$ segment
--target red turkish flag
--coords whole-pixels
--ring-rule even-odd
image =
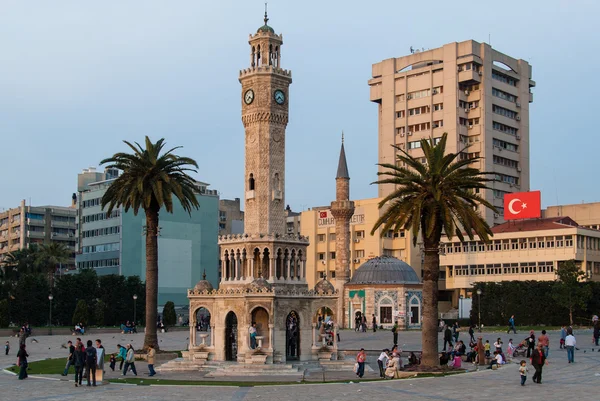
[[[319,218],[327,218],[327,211],[322,211],[320,212],[319,213]]]
[[[508,220],[520,219],[541,218],[541,191],[531,191],[529,192],[525,192],[505,194],[504,199],[504,219]]]

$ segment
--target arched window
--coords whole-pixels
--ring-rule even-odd
[[[274,56],[273,51],[273,47],[271,43],[269,46],[269,65],[272,65],[273,63]]]
[[[280,191],[281,189],[281,187],[279,175],[278,173],[275,173],[273,182],[274,188],[275,190]]]
[[[261,52],[260,45],[258,45],[257,48],[257,53],[256,65],[259,66],[261,65]]]
[[[248,185],[248,189],[250,190],[254,190],[255,188],[255,180],[252,173],[249,176]]]
[[[256,54],[256,50],[254,46],[252,46],[251,61],[251,65],[253,68],[256,64],[256,58],[255,60]]]

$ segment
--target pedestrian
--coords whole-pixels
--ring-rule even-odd
[[[28,362],[27,359],[29,355],[26,351],[26,346],[25,344],[21,344],[19,350],[17,354],[17,366],[21,367],[20,368],[19,371],[18,380],[22,380],[28,377],[27,370],[28,366]]]
[[[389,354],[389,349],[383,349],[377,361],[379,369],[380,374],[380,378],[385,378],[385,367],[387,366],[387,362],[389,359],[388,352]]]
[[[356,361],[358,364],[358,368],[356,374],[361,379],[364,375],[364,371],[366,358],[366,354],[364,350],[364,348],[361,348],[358,354],[357,353]]]
[[[452,332],[454,339],[455,342],[458,342],[460,327],[457,321],[453,324],[452,328]]]
[[[111,354],[109,361],[110,361],[110,367],[113,372],[115,371],[116,363],[116,354]]]
[[[148,345],[147,360],[149,373],[149,377],[153,377],[156,373],[154,369],[155,357],[156,352],[153,345]]]
[[[526,362],[527,361],[523,360],[520,362],[519,373],[520,373],[521,385],[524,386],[527,378],[527,374],[528,370],[526,366]]]
[[[451,348],[453,346],[452,337],[452,332],[450,328],[451,327],[446,326],[444,333],[444,341],[443,350],[446,351],[447,349],[446,345],[448,344]]]
[[[355,317],[355,332],[358,332],[360,330],[361,322],[361,317],[359,313],[357,313]]]
[[[5,346],[5,355],[9,355],[10,347],[10,342],[8,341],[6,341]]]
[[[596,320],[593,325],[593,333],[594,345],[597,346],[599,345],[600,333],[600,321]]]
[[[87,380],[87,386],[91,386],[90,380],[91,378],[94,386],[96,386],[96,379],[97,357],[97,353],[96,348],[94,348],[91,340],[87,340],[87,347],[85,351],[86,372]]]
[[[73,363],[75,367],[75,387],[82,386],[82,381],[83,371],[85,363],[85,351],[83,345],[80,341],[77,341],[75,347],[73,355]]]
[[[401,367],[401,361],[399,356],[398,353],[394,352],[391,359],[389,360],[385,371],[385,375],[386,377],[391,379],[395,378],[399,378],[398,370],[399,371]]]
[[[470,343],[476,343],[476,341],[474,335],[474,325],[470,325],[468,333],[470,337]]]
[[[95,341],[97,349],[101,349],[102,351],[98,354],[102,356],[100,357],[99,357],[97,361],[97,365],[98,369],[104,372],[104,362],[105,350],[100,339],[96,339]]]
[[[363,315],[362,317],[361,326],[362,331],[364,334],[367,330],[367,322],[366,315]]]
[[[512,330],[514,334],[518,334],[516,332],[515,324],[514,315],[512,315],[509,320],[509,326],[507,331],[507,335]]]
[[[375,316],[373,313],[372,318],[372,324],[373,332],[376,332],[377,326],[377,321]]]
[[[485,356],[488,357],[490,357],[490,352],[491,352],[489,340],[486,340],[486,343],[484,345]]]
[[[541,344],[538,344],[537,348],[534,349],[531,355],[531,362],[535,370],[534,375],[532,379],[534,383],[542,384],[542,370],[546,360]]]
[[[73,345],[72,341],[68,341],[68,347],[69,353],[67,361],[62,376],[67,376],[70,366],[73,365],[73,356],[75,349]]]
[[[567,352],[568,359],[568,363],[574,363],[574,353],[576,345],[576,340],[574,336],[571,328],[567,329],[567,335],[565,339],[565,345]]]
[[[529,337],[526,338],[527,346],[527,358],[531,358],[531,354],[535,348],[535,335],[533,330],[531,330],[530,333]]]
[[[25,329],[26,328],[21,328],[19,335],[19,346],[24,345],[25,345],[27,336]]]
[[[509,339],[509,342],[507,346],[507,359],[511,360],[514,355],[516,348],[513,343],[513,338]]]
[[[544,352],[545,357],[548,358],[549,352],[549,338],[546,334],[546,330],[542,330],[541,334],[538,338],[538,342],[542,344],[542,348]]]
[[[565,339],[567,335],[567,331],[565,326],[563,325],[561,328],[560,336],[561,334],[560,343],[560,347],[558,348],[562,349],[565,348]]]
[[[257,330],[255,321],[254,323],[253,321],[252,324],[250,328],[249,329],[250,343],[250,347],[251,349],[255,349],[257,344],[256,343]]]
[[[391,332],[392,330],[393,338],[393,345],[396,346],[397,346],[398,342],[398,322],[396,321],[393,326]]]
[[[497,351],[494,351],[494,357],[490,363],[488,369],[493,369],[493,365],[501,366],[499,365],[503,364],[503,359],[501,353]]]
[[[117,357],[121,359],[120,364],[119,370],[121,371],[123,370],[123,366],[126,359],[127,351],[127,349],[123,346],[119,344],[117,344],[117,351],[118,349]]]
[[[502,344],[501,338],[498,338],[496,342],[494,343],[495,351],[502,353]]]
[[[125,376],[130,366],[134,375],[137,376],[137,371],[135,365],[135,356],[133,347],[130,343],[127,346],[127,352],[126,356],[125,365],[122,375]]]

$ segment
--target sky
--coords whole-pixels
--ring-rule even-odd
[[[252,0],[183,0],[171,1],[139,0],[90,2],[59,0],[44,2],[25,0],[0,0],[0,209],[16,207],[22,198],[34,205],[68,205],[77,183],[78,172],[117,152],[127,150],[122,140],[142,141],[147,134],[154,140],[165,137],[167,145],[183,146],[179,154],[194,158],[200,166],[196,179],[210,183],[225,198],[243,197],[244,173],[244,132],[241,120],[241,89],[238,79],[239,70],[249,67],[248,35],[263,24],[264,2]],[[368,101],[371,65],[385,59],[407,55],[410,47],[430,49],[470,39],[491,43],[495,49],[533,65],[534,101],[530,106],[531,188],[542,190],[542,205],[600,201],[600,188],[594,179],[598,164],[596,107],[600,86],[598,76],[600,38],[597,29],[600,2],[592,0],[498,1],[459,2],[451,1],[295,1],[273,0],[269,2],[269,25],[283,35],[282,67],[292,71],[293,81],[289,92],[290,118],[286,133],[286,201],[294,211],[331,203],[335,195],[334,186],[342,129],[351,179],[352,199],[376,197],[377,146],[377,105]]]

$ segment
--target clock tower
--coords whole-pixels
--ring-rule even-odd
[[[285,130],[288,122],[289,86],[292,82],[291,71],[281,69],[281,47],[283,43],[283,36],[277,33],[267,24],[268,18],[265,11],[264,23],[255,34],[249,36],[250,54],[250,67],[240,71],[239,80],[241,84],[242,121],[245,129],[245,201],[244,216],[245,232],[249,234],[275,234],[282,235],[286,233],[285,198]]]

